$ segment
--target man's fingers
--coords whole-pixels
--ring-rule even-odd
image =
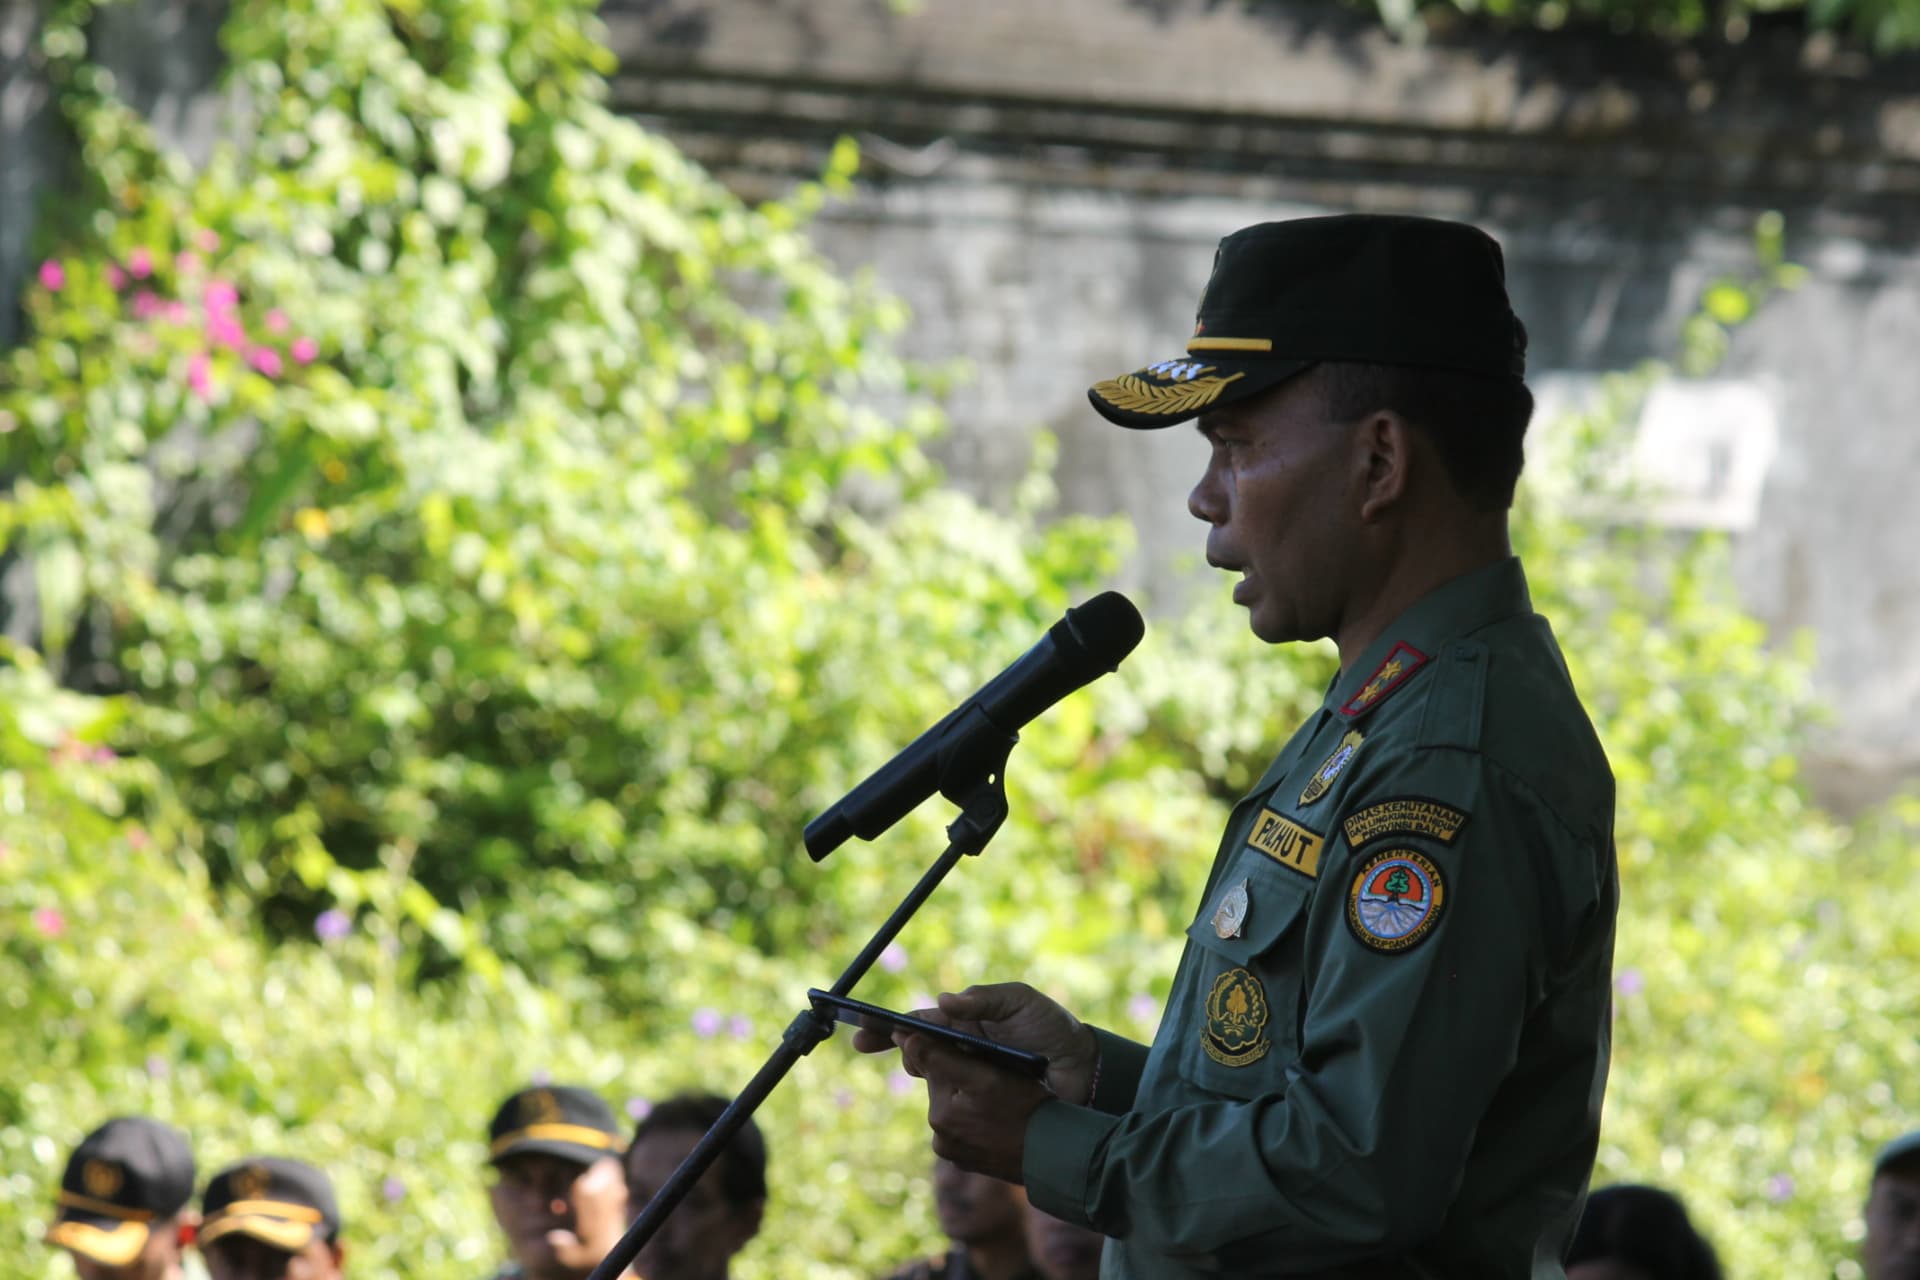
[[[859,1027],[854,1030],[851,1042],[856,1051],[868,1054],[886,1052],[896,1048],[894,1037],[891,1032],[882,1027]]]
[[[937,998],[941,1011],[953,1018],[984,1022],[1004,1020],[1014,1015],[1031,1002],[1036,993],[1024,983],[975,984],[958,993],[943,993]]]

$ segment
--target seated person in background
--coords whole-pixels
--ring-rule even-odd
[[[936,1213],[942,1229],[955,1246],[941,1257],[916,1262],[894,1273],[888,1280],[1039,1280],[1028,1254],[1026,1227],[1026,1200],[1021,1188],[987,1175],[967,1172],[945,1159],[934,1160],[933,1183]]]
[[[219,1172],[204,1191],[198,1241],[212,1280],[340,1280],[345,1253],[340,1242],[341,1220],[331,1182],[321,1170],[297,1161],[278,1157],[255,1156]]]
[[[1920,1280],[1920,1129],[1890,1142],[1876,1158],[1865,1215],[1866,1230],[1862,1253],[1866,1280]]]
[[[627,1219],[626,1189],[619,1162],[623,1130],[604,1100],[586,1087],[556,1086],[526,1088],[508,1097],[496,1111],[489,1128],[489,1158],[494,1174],[489,1198],[496,1221],[507,1238],[513,1260],[496,1271],[493,1280],[583,1280],[619,1239]]]
[[[1682,1203],[1670,1193],[1650,1186],[1622,1184],[1595,1190],[1589,1197],[1566,1259],[1567,1280],[1722,1280],[1722,1270],[1711,1244],[1693,1228]]]
[[[726,1280],[732,1258],[759,1232],[767,1198],[765,1143],[759,1128],[749,1119],[637,1255],[632,1270],[645,1280]],[[710,1094],[680,1094],[654,1106],[636,1127],[624,1161],[631,1216],[636,1218],[730,1104],[728,1099]]]
[[[1098,1280],[1105,1237],[1092,1229],[1062,1220],[1029,1205],[1026,1226],[1028,1249],[1033,1267],[1041,1280]]]
[[[46,1240],[70,1253],[80,1280],[181,1280],[183,1254],[192,1237],[195,1220],[191,1205],[196,1179],[194,1161],[186,1137],[173,1128],[143,1116],[112,1119],[82,1140],[68,1161],[57,1198],[57,1213]]]

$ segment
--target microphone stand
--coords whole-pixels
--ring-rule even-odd
[[[830,988],[834,995],[847,995],[963,856],[980,854],[1009,814],[1004,784],[1006,763],[1018,736],[996,730],[968,736],[975,749],[942,760],[939,792],[962,806],[960,815],[946,828],[949,844]],[[646,1205],[617,1244],[591,1273],[588,1280],[617,1280],[729,1142],[802,1057],[832,1035],[835,1019],[809,1006],[786,1027],[778,1047]],[[968,712],[986,719],[977,707]]]

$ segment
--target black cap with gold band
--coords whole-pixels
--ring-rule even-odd
[[[1185,354],[1097,383],[1088,393],[1094,408],[1114,423],[1131,428],[1162,428],[1261,393],[1320,362],[1346,362],[1433,368],[1516,382],[1524,377],[1526,334],[1508,302],[1501,248],[1490,236],[1468,224],[1409,216],[1343,215],[1258,224],[1222,239]]]
[[[496,1112],[489,1127],[489,1160],[495,1163],[512,1156],[542,1154],[588,1164],[604,1157],[621,1155],[624,1149],[623,1132],[608,1104],[595,1092],[575,1085],[533,1086],[511,1095]]]
[[[331,1182],[323,1171],[302,1162],[281,1157],[255,1156],[223,1170],[210,1181],[204,1194],[198,1240],[203,1247],[230,1235],[242,1235],[290,1253],[300,1252],[316,1239],[330,1243],[339,1237],[341,1220]]]
[[[176,1129],[143,1116],[112,1119],[82,1140],[69,1159],[57,1198],[57,1212],[46,1238],[50,1243],[105,1266],[128,1266],[144,1250],[154,1225],[174,1219],[192,1198],[196,1169],[187,1139]]]

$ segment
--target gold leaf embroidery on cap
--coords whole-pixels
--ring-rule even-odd
[[[1164,386],[1156,386],[1133,374],[1099,382],[1093,388],[1094,394],[1119,411],[1164,415],[1187,413],[1211,403],[1221,395],[1228,384],[1243,377],[1243,372],[1230,375],[1198,377]]]

